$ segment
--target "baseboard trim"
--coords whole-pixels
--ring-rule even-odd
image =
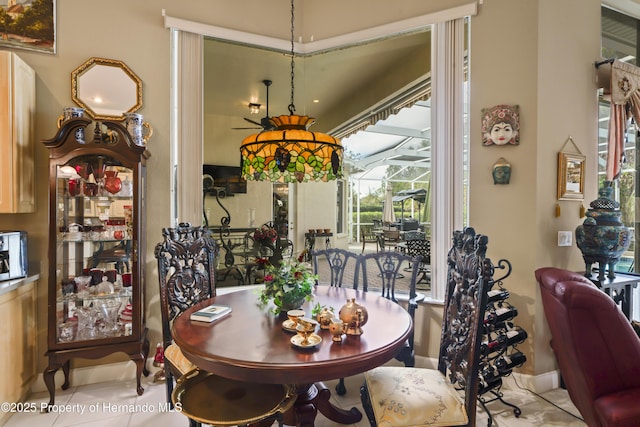
[[[527,389],[539,394],[555,389],[560,388],[560,375],[558,370],[533,376],[533,375],[519,373],[515,372],[510,376],[503,379],[503,383],[505,387],[512,390]]]
[[[537,375],[533,375],[514,372],[509,376],[503,378],[503,388],[511,390],[527,389],[539,394],[555,389],[560,388],[560,375],[558,370]],[[437,369],[437,359],[420,356],[416,356],[416,366],[432,369]]]

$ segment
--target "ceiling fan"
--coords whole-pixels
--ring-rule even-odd
[[[269,114],[269,87],[273,81],[264,79],[263,82],[266,87],[266,116],[262,118],[259,122],[253,120],[245,117],[244,120],[259,127],[235,127],[231,129],[238,130],[257,129],[261,129],[266,131],[275,129],[274,125],[271,121]]]

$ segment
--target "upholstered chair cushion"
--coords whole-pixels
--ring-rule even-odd
[[[638,413],[638,402],[640,402],[640,388],[622,390],[599,397],[594,402],[594,408],[600,425],[608,427],[637,427],[640,421]]]
[[[463,399],[461,395],[441,372],[437,370],[414,368],[384,366],[373,369],[365,374],[365,379],[378,427],[404,427],[465,425],[468,421]]]
[[[165,362],[169,362],[173,366],[183,375],[195,369],[197,367],[191,363],[183,354],[180,348],[176,344],[171,344],[164,350],[164,354]]]

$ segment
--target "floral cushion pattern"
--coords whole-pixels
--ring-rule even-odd
[[[378,367],[366,373],[365,378],[378,427],[454,426],[467,424],[468,420],[463,400],[458,392],[441,372],[437,370],[400,367]]]
[[[174,344],[170,344],[164,351],[164,358],[172,365],[178,369],[183,375],[191,371],[197,367],[189,361],[183,354],[180,348]]]

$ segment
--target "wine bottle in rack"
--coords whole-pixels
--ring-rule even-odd
[[[502,386],[502,378],[498,376],[499,377],[493,377],[485,379],[484,375],[480,375],[479,382],[478,390],[478,394],[481,395],[493,389],[498,388]]]
[[[503,322],[498,322],[494,324],[489,324],[491,323],[484,324],[485,335],[486,334],[493,332],[510,331],[515,329],[516,327],[512,321],[501,321]]]
[[[510,372],[514,368],[520,366],[526,362],[526,356],[522,352],[518,351],[508,355],[503,355],[497,358],[494,362],[494,364],[500,375],[504,375]]]
[[[480,375],[487,383],[491,383],[496,379],[502,377],[500,371],[495,364],[491,363],[487,363],[480,371]]]
[[[506,265],[508,271],[506,275],[497,282],[491,281],[487,297],[483,322],[483,335],[480,349],[478,399],[483,408],[488,412],[487,403],[498,400],[520,412],[517,406],[505,401],[500,390],[503,384],[502,378],[511,374],[513,369],[525,363],[526,359],[525,355],[513,347],[527,339],[527,332],[520,327],[515,325],[515,319],[518,314],[518,310],[508,302],[511,293],[502,286],[502,279],[506,278],[511,273],[511,264],[506,260],[501,260],[498,265]],[[489,413],[489,425],[490,427],[492,418]],[[482,396],[487,393],[491,394],[486,397]]]
[[[487,294],[488,297],[487,302],[489,304],[507,299],[510,295],[508,290],[501,288],[499,288],[494,290],[490,290]]]
[[[528,336],[525,330],[519,327],[515,327],[514,329],[500,334],[494,339],[489,339],[481,343],[481,354],[486,356],[486,355],[503,350],[510,346],[523,342]]]
[[[487,312],[485,316],[484,323],[485,325],[490,324],[494,324],[512,319],[518,315],[518,311],[514,306],[506,305],[508,306],[501,307],[495,310]]]

